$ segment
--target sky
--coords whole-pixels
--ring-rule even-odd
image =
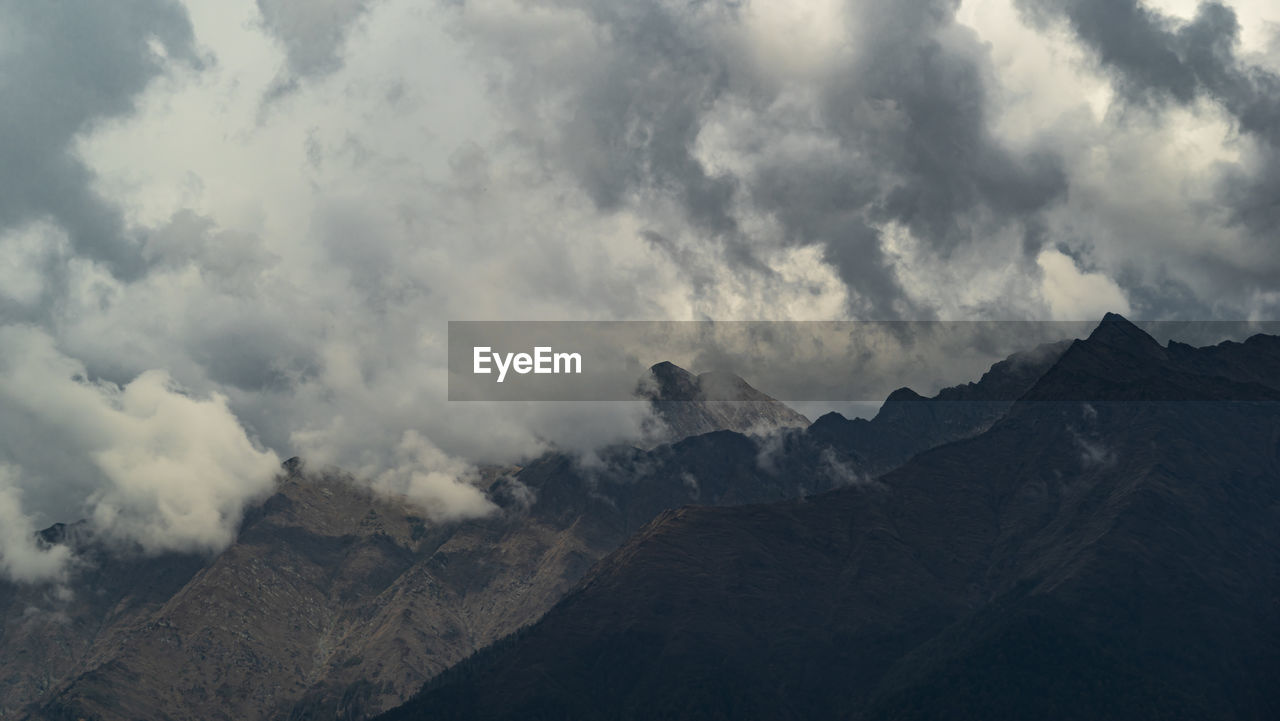
[[[1280,10],[1270,0],[965,0],[581,0],[564,2],[375,0],[121,0],[117,2],[0,0],[0,576],[26,581],[58,580],[76,560],[34,542],[36,528],[86,518],[103,537],[150,551],[219,549],[229,543],[245,507],[269,494],[282,458],[345,468],[383,492],[407,495],[436,520],[483,515],[491,506],[470,482],[477,462],[513,462],[551,447],[586,449],[633,436],[642,420],[639,404],[450,404],[444,399],[447,320],[1095,320],[1108,310],[1143,319],[1276,319],[1280,298]]]

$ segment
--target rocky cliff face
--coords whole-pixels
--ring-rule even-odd
[[[76,571],[71,587],[18,585],[0,581],[0,719],[24,718],[28,704],[49,697],[65,680],[100,662],[127,630],[140,627],[199,572],[208,560],[197,555],[171,555],[154,559],[120,550],[109,552],[99,546],[82,524],[68,525],[58,524],[43,532],[45,542],[73,545],[83,562]]]
[[[892,718],[1257,719],[1280,717],[1280,623],[1280,339],[1264,337],[1202,349],[1159,345],[1122,318],[1112,316],[1087,340],[1077,341],[984,433],[926,451],[871,484],[860,484],[803,500],[730,508],[695,507],[665,512],[602,563],[540,622],[444,674],[419,697],[384,719]]]
[[[96,628],[70,628],[62,633],[79,644],[77,664],[49,671],[43,688],[12,689],[10,699],[29,694],[44,698],[25,712],[38,718],[147,718],[234,719],[300,717],[358,718],[401,701],[426,679],[490,642],[533,621],[574,583],[593,561],[618,544],[594,547],[571,523],[563,527],[530,517],[517,507],[481,522],[433,526],[417,515],[415,507],[374,496],[340,475],[295,472],[282,479],[278,492],[246,520],[237,542],[215,559],[192,559],[185,581],[152,592],[129,613],[103,613],[44,598],[52,612],[84,621],[101,614]],[[176,559],[159,557],[136,569],[137,577],[177,563]],[[50,641],[47,623],[26,631],[31,645]],[[88,580],[79,580],[87,596],[95,595]]]

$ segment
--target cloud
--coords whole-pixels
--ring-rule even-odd
[[[1109,278],[1097,272],[1082,272],[1078,267],[1075,260],[1057,250],[1047,249],[1038,254],[1037,263],[1044,275],[1043,291],[1054,320],[1086,320],[1100,317],[1108,312],[1130,314],[1130,306],[1122,290]]]
[[[701,494],[700,485],[696,477],[692,474],[686,471],[681,471],[681,482],[688,491],[690,499],[695,502],[699,501]]]
[[[475,484],[477,479],[473,468],[466,463],[450,457],[417,432],[406,431],[397,450],[397,463],[393,468],[385,470],[373,478],[373,488],[385,494],[402,496],[425,509],[432,520],[439,521],[481,517],[493,512],[497,508]]]
[[[155,545],[215,545],[262,486],[229,482],[214,470],[190,499],[160,480],[171,472],[136,449],[158,444],[175,464],[196,462],[208,449],[179,431],[169,447],[143,407],[190,429],[209,427],[248,468],[269,465],[249,437],[277,454],[359,471],[391,492],[417,494],[444,518],[484,511],[467,480],[475,463],[512,461],[553,448],[583,450],[639,436],[643,404],[459,404],[445,400],[445,321],[467,319],[1047,319],[1126,309],[1144,318],[1266,317],[1280,307],[1280,258],[1265,235],[1273,224],[1276,67],[1266,3],[1209,4],[1184,16],[1150,4],[1018,0],[823,0],[811,3],[570,0],[555,3],[479,2],[212,0],[39,4],[0,0],[5,102],[0,118],[0,302],[5,388],[23,401],[0,407],[0,460],[17,468],[23,515],[38,524],[96,513],[142,543],[135,519],[163,518]]]
[[[26,432],[5,433],[2,452],[23,468],[41,469],[39,475],[19,474],[21,486],[9,481],[42,517],[80,505],[95,531],[107,538],[140,546],[145,552],[220,550],[234,538],[244,505],[271,492],[279,458],[254,444],[227,406],[227,398],[218,394],[203,399],[186,394],[162,371],[148,371],[122,386],[88,379],[83,365],[59,353],[49,335],[31,328],[0,327],[0,397],[11,412],[5,418],[8,432],[26,424]],[[62,466],[48,462],[50,451],[69,460]],[[29,441],[43,436],[54,439],[55,448]],[[8,498],[14,514],[17,494]]]
[[[363,14],[372,3],[368,0],[327,0],[304,2],[293,0],[256,0],[265,27],[284,44],[290,69],[298,75],[309,75],[333,72],[341,66],[340,50],[351,24]]]
[[[1205,296],[1204,281],[1239,294],[1241,287],[1262,296],[1271,291],[1279,267],[1275,255],[1261,250],[1280,218],[1280,175],[1275,170],[1280,159],[1280,74],[1257,56],[1241,52],[1242,27],[1236,9],[1221,2],[1200,2],[1190,18],[1182,18],[1138,0],[1017,0],[1024,16],[1043,30],[1064,22],[1110,79],[1116,97],[1112,110],[1119,122],[1164,128],[1172,124],[1186,137],[1185,113],[1222,118],[1218,143],[1234,149],[1208,167],[1190,174],[1185,169],[1170,177],[1182,188],[1149,174],[1159,192],[1181,196],[1193,212],[1180,211],[1182,226],[1195,229],[1199,263],[1194,294]],[[1127,192],[1118,182],[1112,192]],[[1156,215],[1148,202],[1146,212]],[[1164,155],[1156,150],[1149,157]]]
[[[1116,459],[1115,453],[1097,439],[1092,439],[1073,433],[1073,441],[1080,455],[1080,462],[1085,468],[1112,465]]]
[[[1237,55],[1241,30],[1235,10],[1222,2],[1201,2],[1189,21],[1167,14],[1139,0],[1019,0],[1018,4],[1034,22],[1045,23],[1058,16],[1066,20],[1079,38],[1095,53],[1099,63],[1115,77],[1117,90],[1133,103],[1191,103],[1203,95],[1220,103],[1239,120],[1244,131],[1259,133],[1273,140],[1280,129],[1276,122],[1279,101],[1275,95],[1277,76],[1264,68],[1243,62]]]
[[[19,483],[17,470],[10,466],[0,464],[0,577],[20,582],[42,582],[63,580],[71,557],[69,548],[65,546],[43,546],[38,542],[35,528],[31,518],[24,513],[22,506],[22,490]]]
[[[1049,148],[1011,149],[991,132],[993,84],[987,51],[976,34],[956,23],[950,2],[864,2],[814,8],[817,21],[766,3],[749,5],[645,2],[571,4],[550,10],[519,5],[462,5],[459,36],[474,42],[484,56],[504,59],[500,90],[512,113],[523,113],[516,137],[530,143],[550,165],[567,169],[602,211],[658,203],[672,206],[687,223],[682,233],[657,225],[658,213],[647,213],[663,251],[683,260],[689,243],[716,245],[722,266],[747,276],[768,275],[768,255],[781,247],[816,247],[848,286],[850,311],[877,318],[929,314],[896,279],[881,236],[886,223],[897,223],[942,256],[1012,226],[1032,248],[1038,247],[1036,216],[1066,190],[1062,170]],[[790,32],[817,32],[821,39],[794,61],[784,62],[762,28],[776,19]]]
[[[199,65],[190,24],[182,7],[166,0],[129,0],[109,5],[84,0],[50,4],[8,0],[0,3],[0,20],[3,30],[5,72],[0,82],[5,101],[0,119],[0,230],[52,217],[63,228],[77,254],[91,258],[121,277],[137,277],[146,266],[128,232],[121,212],[92,189],[93,173],[70,148],[74,136],[102,119],[126,115],[133,110],[135,97],[170,64]]]
[[[818,468],[828,479],[833,487],[850,486],[879,486],[879,482],[869,477],[867,473],[859,470],[851,463],[843,459],[830,447],[826,447],[820,452]]]

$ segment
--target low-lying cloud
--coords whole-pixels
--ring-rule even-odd
[[[31,519],[24,510],[18,471],[10,465],[0,465],[0,579],[9,579],[21,582],[57,581],[65,577],[71,554],[68,547],[60,545],[51,547],[38,542],[37,531]]]
[[[497,508],[475,484],[475,469],[464,462],[449,456],[417,432],[407,430],[396,450],[394,467],[384,470],[373,477],[372,484],[374,489],[385,494],[402,497],[424,508],[432,521],[443,521],[479,517],[493,512]]]
[[[229,409],[225,396],[194,397],[181,390],[164,371],[148,371],[122,386],[89,378],[83,365],[61,354],[50,337],[36,328],[0,327],[0,396],[6,409],[3,453],[14,463],[5,469],[3,500],[6,535],[28,535],[28,544],[6,540],[6,565],[12,578],[29,578],[57,575],[65,550],[35,553],[32,516],[48,520],[72,507],[87,517],[96,533],[119,543],[135,544],[145,552],[219,550],[233,539],[245,504],[271,492],[280,461],[276,454],[255,444]],[[52,452],[65,459],[65,465],[51,467],[45,454]],[[36,505],[19,505],[37,491]]]

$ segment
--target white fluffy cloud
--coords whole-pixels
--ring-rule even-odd
[[[37,541],[36,528],[31,517],[24,512],[19,474],[12,466],[0,465],[0,577],[23,582],[56,581],[64,577],[70,557],[70,549],[65,546],[42,547]]]
[[[447,455],[416,431],[406,431],[396,450],[395,467],[384,470],[373,478],[373,488],[383,493],[401,496],[423,507],[434,521],[478,517],[489,513],[496,508],[475,486],[468,482],[473,471],[467,464]]]
[[[29,447],[26,438],[6,434],[3,452],[18,465],[5,471],[3,494],[6,518],[27,520],[6,533],[21,535],[31,532],[30,519],[18,504],[23,497],[62,498],[65,503],[25,510],[44,517],[68,511],[65,502],[79,500],[95,531],[115,540],[137,544],[150,553],[167,550],[202,551],[219,549],[231,541],[246,503],[271,492],[280,461],[274,452],[260,448],[247,435],[219,393],[203,399],[186,394],[164,371],[148,371],[122,386],[89,379],[82,364],[61,354],[48,334],[28,327],[0,326],[0,394],[9,424],[23,423],[53,444],[58,455],[80,462],[77,474],[44,464],[47,447]],[[52,567],[60,556],[31,554],[31,547],[8,539],[4,545],[19,556],[41,561],[20,566],[7,555],[11,576],[35,575],[34,569]]]
[[[1101,273],[1081,271],[1073,259],[1057,250],[1048,249],[1040,253],[1036,261],[1043,273],[1043,293],[1054,320],[1088,320],[1100,317],[1109,311],[1128,315],[1131,310],[1123,292],[1114,281]]]

